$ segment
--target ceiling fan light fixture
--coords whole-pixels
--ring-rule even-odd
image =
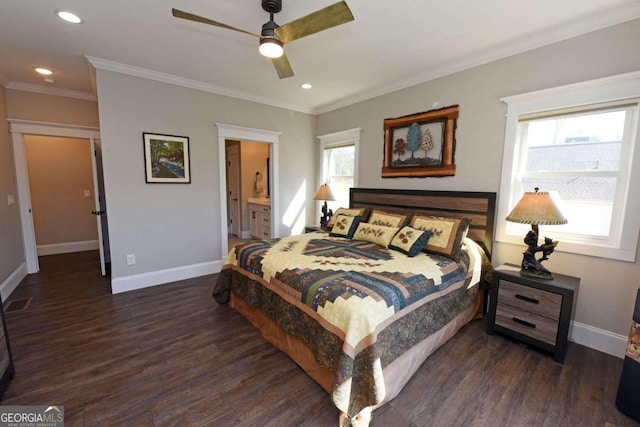
[[[268,58],[278,58],[282,56],[284,52],[282,43],[278,39],[269,37],[266,37],[261,39],[259,48],[259,52],[264,56]]]

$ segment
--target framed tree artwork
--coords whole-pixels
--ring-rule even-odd
[[[384,120],[384,155],[382,171],[382,178],[405,177],[438,177],[455,175],[454,155],[455,151],[455,132],[459,110],[458,104],[440,109]]]
[[[143,132],[145,167],[145,177],[147,183],[191,183],[190,170],[189,143],[189,137],[149,133]]]

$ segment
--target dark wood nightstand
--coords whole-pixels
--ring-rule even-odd
[[[566,355],[570,322],[572,318],[580,280],[579,278],[553,273],[553,280],[547,280],[521,275],[519,266],[506,264],[494,269],[489,301],[489,309],[487,315],[486,332],[491,335],[495,331],[513,337],[525,343],[553,353],[555,361],[563,363]]]
[[[319,231],[323,231],[323,230],[319,225],[315,225],[313,226],[305,226],[304,234],[305,233],[307,233]]]

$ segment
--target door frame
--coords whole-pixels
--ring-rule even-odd
[[[220,207],[221,233],[225,233],[228,228],[227,207],[227,200],[226,193],[227,189],[225,164],[226,160],[225,140],[229,139],[269,144],[270,168],[271,208],[271,234],[272,238],[276,238],[280,236],[279,205],[279,201],[276,193],[279,186],[278,165],[279,138],[281,132],[272,131],[218,123],[215,124],[218,130],[218,147],[220,194]],[[220,238],[223,260],[228,252],[228,240],[225,235]]]
[[[93,147],[93,141],[100,138],[100,132],[99,128],[83,126],[70,125],[14,119],[8,119],[12,141],[13,154],[21,222],[24,251],[28,274],[39,272],[39,267],[34,227],[31,212],[31,202],[28,173],[24,141],[24,135],[36,135],[58,137],[88,139]],[[94,192],[99,191],[95,187]],[[95,166],[95,161],[91,166]]]

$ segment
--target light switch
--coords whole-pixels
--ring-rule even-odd
[[[90,190],[84,190],[84,196],[85,198],[89,198],[91,197],[91,193]]]
[[[13,194],[8,194],[7,196],[7,200],[8,206],[11,206],[15,204],[15,198]]]

